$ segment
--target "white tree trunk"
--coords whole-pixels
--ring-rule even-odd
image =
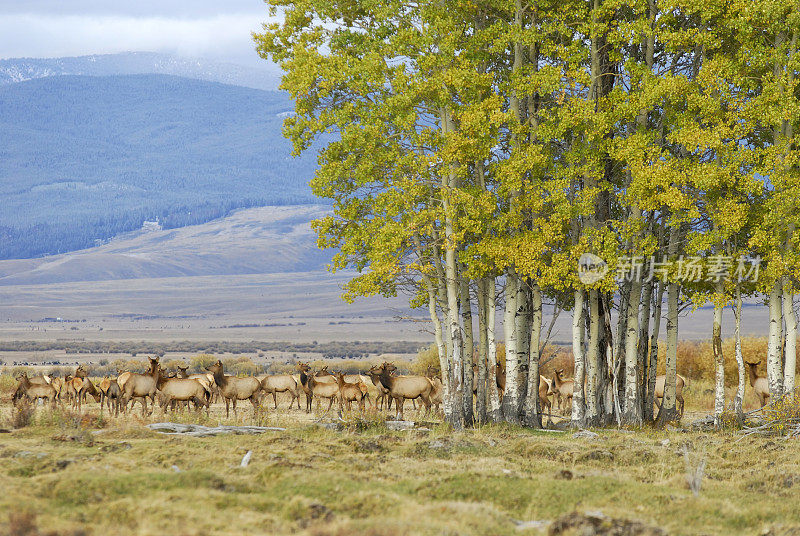
[[[625,392],[623,422],[629,425],[638,426],[642,424],[642,407],[639,403],[641,386],[639,379],[639,314],[641,301],[642,287],[641,282],[634,280],[630,286],[630,296],[628,304],[625,338]]]
[[[585,419],[588,424],[598,424],[600,416],[600,410],[598,393],[599,383],[599,361],[601,357],[599,351],[600,333],[599,297],[596,289],[588,289],[589,315],[589,335],[588,346],[586,354],[586,408]]]
[[[530,336],[530,341],[529,345],[530,351],[525,409],[526,424],[534,428],[541,428],[542,422],[541,409],[539,403],[539,390],[540,374],[539,370],[542,318],[542,297],[541,290],[537,285],[533,285],[531,292],[532,302]]]
[[[650,340],[650,348],[647,383],[647,391],[645,397],[645,419],[649,422],[654,420],[654,400],[655,386],[657,374],[658,350],[658,342],[661,322],[663,297],[665,289],[665,284],[659,281],[652,318],[653,325]]]
[[[499,394],[496,381],[495,369],[497,361],[496,326],[496,311],[497,307],[496,292],[496,282],[494,277],[489,277],[487,281],[487,333],[489,368],[489,372],[486,383],[487,387],[489,405],[488,410],[488,417],[491,422],[500,422],[502,419],[502,411]]]
[[[737,283],[734,307],[735,325],[734,337],[735,339],[735,355],[737,364],[738,376],[738,383],[736,395],[734,399],[734,409],[737,419],[742,424],[744,420],[743,409],[743,400],[745,395],[746,377],[746,373],[741,344],[741,325],[742,307],[741,288],[739,283]]]
[[[464,347],[462,383],[463,408],[464,422],[468,425],[472,425],[474,421],[473,404],[473,373],[472,369],[474,348],[473,325],[471,306],[471,300],[469,290],[469,285],[466,279],[462,277],[462,281],[460,287],[460,301],[464,339]]]
[[[518,337],[516,317],[518,308],[517,300],[519,295],[519,279],[513,271],[507,271],[506,276],[504,321],[505,349],[506,362],[505,389],[502,403],[503,417],[507,422],[519,423],[519,386]]]
[[[781,349],[780,345],[782,326],[781,301],[781,281],[776,281],[772,286],[769,297],[769,320],[768,343],[767,368],[767,378],[769,386],[771,400],[776,400],[782,396],[783,388],[782,390],[783,376],[781,366]]]
[[[477,385],[473,387],[476,397],[475,405],[476,421],[481,424],[487,422],[487,394],[486,387],[488,356],[487,313],[487,305],[488,299],[485,278],[481,278],[477,282],[478,327],[479,339],[479,347],[477,363]]]
[[[796,369],[796,352],[797,330],[797,321],[793,306],[793,293],[787,277],[783,286],[782,300],[783,304],[783,314],[785,321],[786,328],[785,347],[785,358],[783,388],[783,392],[788,393],[794,390]]]
[[[585,368],[585,363],[586,359],[584,350],[585,334],[584,291],[582,288],[574,292],[574,300],[572,334],[572,346],[575,366],[573,390],[572,411],[571,421],[579,426],[583,423],[585,416],[585,398],[584,394]]]
[[[715,304],[713,317],[712,340],[713,353],[715,362],[715,389],[714,418],[715,426],[720,426],[725,407],[725,383],[724,358],[722,350],[722,339],[721,335],[723,306]],[[716,284],[716,291],[718,300],[724,292],[723,282],[721,281]]]

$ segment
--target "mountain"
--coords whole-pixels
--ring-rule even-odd
[[[125,52],[127,53],[55,58],[15,58],[0,60],[0,85],[15,83],[40,78],[64,75],[80,75],[103,76],[134,74],[164,74],[241,86],[265,90],[276,90],[280,82],[281,72],[277,66],[265,61],[262,68],[249,68],[234,64],[218,62],[202,59],[192,59],[151,52]]]
[[[117,75],[113,76],[54,76],[0,86],[0,195],[4,200],[0,218],[0,259],[33,257],[85,248],[141,227],[145,220],[157,220],[167,229],[218,219],[237,208],[270,205],[318,203],[307,185],[317,166],[313,152],[298,158],[291,157],[291,145],[282,135],[282,122],[293,108],[286,94],[165,75]]]

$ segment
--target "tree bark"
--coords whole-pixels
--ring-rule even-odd
[[[713,353],[715,362],[715,386],[714,421],[716,427],[720,426],[725,407],[725,383],[724,358],[722,348],[722,339],[721,335],[723,306],[719,303],[715,303],[713,319],[712,338]],[[717,300],[720,300],[724,293],[723,281],[719,281],[716,285]]]
[[[586,409],[585,420],[588,425],[599,425],[600,415],[599,386],[600,335],[599,292],[595,289],[588,289],[589,313],[589,337],[586,355],[586,373],[587,377],[586,390]]]
[[[782,396],[783,391],[782,386],[783,380],[783,376],[781,368],[781,350],[780,345],[782,326],[781,301],[781,292],[782,286],[780,281],[776,281],[772,286],[769,297],[769,321],[768,344],[767,367],[767,378],[769,386],[771,400],[776,400]]]
[[[463,366],[462,397],[464,420],[465,424],[469,426],[474,425],[473,398],[473,370],[472,370],[474,347],[473,330],[473,323],[471,307],[471,301],[468,281],[462,276],[460,287],[460,301],[464,339],[464,364]]]
[[[479,349],[477,363],[477,385],[473,387],[475,394],[475,407],[476,421],[481,424],[487,423],[487,393],[486,389],[487,367],[487,363],[489,358],[487,326],[487,307],[488,299],[486,285],[486,278],[482,278],[477,281],[478,328],[479,338]]]
[[[510,269],[506,274],[505,305],[503,321],[504,325],[506,363],[505,388],[502,403],[503,417],[505,421],[519,424],[519,387],[518,336],[516,319],[518,310],[517,298],[520,284],[518,276]]]
[[[795,386],[796,362],[797,322],[793,306],[793,294],[788,278],[784,278],[783,293],[782,299],[783,305],[783,314],[785,321],[786,328],[785,347],[785,358],[783,388],[783,393],[789,393],[793,391]]]
[[[741,286],[737,281],[734,307],[735,325],[734,337],[735,339],[735,355],[737,364],[738,378],[738,382],[736,395],[734,399],[734,410],[737,420],[741,426],[744,422],[743,405],[743,400],[745,395],[746,377],[746,373],[741,344],[741,323],[742,309]]]
[[[659,281],[656,296],[652,318],[653,325],[650,340],[650,346],[646,394],[645,399],[645,421],[650,422],[654,421],[655,388],[657,374],[658,360],[658,339],[660,334],[660,330],[662,311],[663,297],[665,289],[665,283]]]
[[[585,333],[586,329],[584,307],[584,291],[582,288],[574,292],[574,300],[572,334],[572,346],[575,366],[573,390],[572,411],[571,421],[579,427],[583,424],[585,417],[585,406],[584,385],[586,368],[585,365],[586,359],[584,348]]]
[[[488,376],[486,382],[486,387],[488,394],[488,417],[491,422],[498,422],[502,421],[502,411],[499,394],[496,382],[496,377],[495,370],[497,362],[496,323],[496,311],[497,307],[496,292],[496,284],[495,277],[491,277],[487,279],[487,306],[486,310],[487,314],[487,337],[489,365]]]
[[[625,390],[623,422],[629,425],[638,426],[642,425],[642,414],[640,400],[640,392],[641,386],[640,379],[639,358],[639,315],[641,307],[642,282],[635,280],[631,282],[625,337]]]
[[[647,413],[645,404],[647,388],[648,368],[648,346],[650,331],[650,318],[653,293],[654,281],[650,281],[643,284],[642,306],[640,324],[640,331],[637,349],[638,356],[637,375],[637,380],[640,386],[636,402],[641,409],[642,418],[643,422],[647,420]]]
[[[542,428],[542,422],[541,409],[539,405],[539,390],[540,374],[539,370],[542,318],[542,293],[538,285],[534,284],[531,290],[532,303],[530,337],[530,352],[525,410],[525,424],[534,428]]]

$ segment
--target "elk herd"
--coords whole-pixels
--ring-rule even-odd
[[[211,404],[221,400],[225,405],[225,415],[229,417],[231,407],[237,416],[237,402],[249,401],[256,413],[271,394],[274,408],[278,408],[278,392],[290,396],[289,408],[301,409],[301,396],[305,399],[305,411],[310,414],[314,398],[318,404],[328,401],[326,412],[336,403],[340,411],[357,409],[362,412],[369,408],[390,411],[393,403],[397,418],[402,420],[405,402],[410,399],[415,408],[418,400],[428,411],[434,408],[438,412],[442,403],[444,387],[434,368],[429,366],[426,375],[401,375],[392,363],[384,362],[359,375],[328,371],[327,365],[313,371],[308,363],[298,363],[296,374],[239,377],[226,374],[223,363],[219,360],[207,367],[204,373],[188,374],[188,367],[177,367],[177,371],[166,372],[157,358],[149,358],[148,370],[143,373],[120,371],[116,378],[104,377],[96,384],[90,379],[84,366],[78,366],[73,374],[63,378],[44,375],[30,377],[23,371],[15,376],[18,384],[12,398],[14,403],[24,400],[35,403],[41,401],[54,407],[58,404],[70,404],[78,410],[91,398],[116,416],[133,408],[138,400],[143,414],[152,413],[157,402],[163,411],[187,408],[192,403],[197,412],[203,408],[209,413]],[[571,412],[574,384],[573,380],[564,378],[564,369],[556,369],[551,377],[540,376],[539,391],[540,408],[549,418],[555,411],[568,416]],[[756,372],[757,363],[747,363],[750,384],[763,408],[770,394],[766,380]],[[505,388],[505,368],[498,362],[494,366],[495,386],[501,399]],[[676,397],[679,413],[683,415],[685,378],[678,376]],[[665,376],[656,377],[655,400],[659,407],[664,394]],[[477,397],[478,371],[473,365],[473,390]]]

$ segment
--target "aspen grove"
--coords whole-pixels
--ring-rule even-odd
[[[355,268],[359,274],[346,285],[345,299],[410,292],[413,306],[427,309],[433,326],[445,391],[443,402],[446,420],[455,428],[500,420],[541,428],[543,411],[539,406],[540,360],[552,321],[542,313],[571,314],[575,373],[571,420],[578,425],[665,423],[676,419],[676,375],[679,311],[712,303],[716,420],[729,405],[741,416],[746,371],[738,343],[736,356],[722,355],[722,308],[733,307],[738,338],[743,299],[764,299],[769,307],[769,347],[766,362],[771,401],[794,389],[796,324],[793,302],[798,264],[799,145],[794,133],[800,128],[799,54],[800,0],[446,0],[409,2],[398,0],[268,0],[272,12],[283,16],[254,36],[260,55],[277,61],[285,70],[282,86],[295,102],[295,114],[284,123],[296,152],[319,151],[319,168],[311,183],[315,195],[332,201],[332,214],[315,222],[320,247],[337,248],[331,269]],[[666,376],[662,409],[653,411],[659,337],[666,338]],[[734,400],[725,400],[723,359],[737,359],[740,387]],[[578,268],[585,253],[599,260],[596,277],[584,281]],[[504,342],[505,381],[502,394],[495,387],[498,343]]]

